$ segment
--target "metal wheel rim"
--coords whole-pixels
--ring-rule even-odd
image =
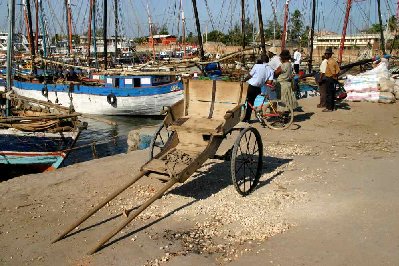
[[[153,137],[151,140],[150,146],[150,150],[149,159],[153,159],[156,155],[160,153],[167,144],[173,134],[173,132],[169,131],[165,128],[164,124],[162,123],[158,128]]]
[[[248,195],[254,190],[258,183],[261,175],[263,151],[263,144],[259,132],[254,128],[250,127],[241,131],[234,145],[232,153],[231,170],[232,181],[238,193],[244,196]]]

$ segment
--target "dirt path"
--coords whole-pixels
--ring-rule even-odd
[[[147,158],[147,150],[110,157],[70,166],[51,173],[23,176],[0,183],[0,265],[152,265],[156,264],[183,265],[213,265],[230,263],[234,265],[394,265],[399,263],[399,206],[396,199],[399,192],[399,157],[398,152],[399,104],[387,105],[360,103],[351,103],[348,110],[343,109],[330,113],[323,113],[315,107],[317,99],[308,99],[302,102],[304,112],[297,115],[297,121],[291,130],[280,132],[260,128],[264,144],[266,158],[260,185],[250,196],[244,198],[238,195],[231,184],[228,163],[210,159],[188,182],[173,189],[116,236],[106,247],[93,256],[84,255],[100,238],[124,218],[121,214],[124,209],[134,208],[161,185],[157,180],[144,180],[131,187],[85,223],[74,234],[54,244],[49,244],[65,227],[74,221],[88,209],[132,177]],[[230,138],[225,144],[231,144],[234,139]]]

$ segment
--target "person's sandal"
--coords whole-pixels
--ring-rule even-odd
[[[322,112],[332,112],[334,110],[327,109],[323,109]]]

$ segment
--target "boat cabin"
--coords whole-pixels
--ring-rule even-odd
[[[111,87],[116,88],[122,88],[126,89],[133,88],[140,88],[158,86],[170,83],[176,81],[175,77],[169,75],[161,76],[163,75],[157,76],[121,76],[117,75],[113,76],[105,76],[93,75],[93,79],[100,79],[104,80],[104,87],[109,88]]]

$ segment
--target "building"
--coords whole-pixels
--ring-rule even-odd
[[[152,37],[148,37],[148,42],[151,47],[152,45],[152,40],[154,41],[154,45],[165,45],[176,44],[177,42],[177,37],[173,35],[155,35]]]
[[[350,35],[346,35],[344,46],[346,50],[348,47],[349,49],[354,48],[364,48],[366,47],[374,49],[379,49],[380,41],[380,34],[375,34],[359,33],[361,34]],[[315,35],[314,41],[314,49],[320,48],[333,47],[339,47],[341,40],[341,35],[336,33],[328,32],[320,32]],[[385,41],[392,39],[392,35],[389,33],[385,33]]]

